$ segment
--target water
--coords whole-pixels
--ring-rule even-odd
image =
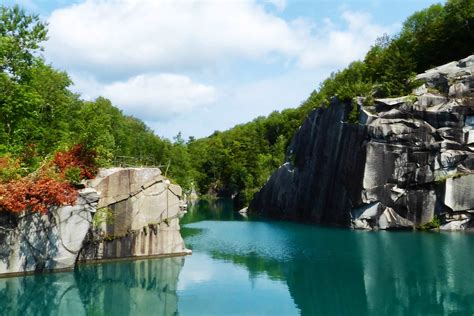
[[[194,252],[192,256],[175,258],[115,262],[97,265],[84,265],[72,272],[0,279],[0,315],[278,315],[472,315],[474,311],[474,235],[458,233],[366,232],[281,222],[249,220],[234,212],[225,200],[212,203],[201,203],[191,209],[182,222],[182,231],[188,245]]]

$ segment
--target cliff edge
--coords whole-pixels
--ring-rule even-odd
[[[421,84],[411,95],[398,98],[377,99],[373,102],[360,98],[354,101],[360,113],[358,124],[349,123],[347,119],[353,106],[334,99],[329,107],[315,109],[304,122],[293,138],[288,150],[286,162],[272,174],[265,185],[255,196],[249,209],[269,216],[365,229],[426,228],[439,228],[445,230],[461,230],[473,227],[474,198],[474,54],[464,59],[431,69],[415,77]]]
[[[101,170],[95,179],[89,181],[84,189],[80,190],[75,205],[50,208],[46,214],[26,210],[19,214],[0,212],[0,275],[51,270],[70,269],[79,261],[93,261],[134,257],[183,255],[191,253],[186,248],[180,233],[179,218],[185,211],[186,205],[182,198],[182,189],[177,185],[171,184],[169,180],[163,176],[159,168],[112,168]]]

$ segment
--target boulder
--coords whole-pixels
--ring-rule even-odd
[[[376,202],[371,204],[352,210],[351,214],[352,218],[352,227],[356,229],[374,230],[380,229],[385,230],[407,228],[413,227],[414,223],[402,217],[391,208],[386,206],[379,202]]]

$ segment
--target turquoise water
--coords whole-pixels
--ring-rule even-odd
[[[472,315],[474,311],[474,235],[458,233],[368,232],[271,221],[249,220],[233,212],[229,204],[223,201],[212,203],[203,202],[191,208],[182,222],[182,231],[188,247],[193,249],[193,255],[187,257],[119,262],[96,265],[83,265],[73,272],[0,279],[0,315],[256,315]]]

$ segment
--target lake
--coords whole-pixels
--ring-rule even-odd
[[[182,221],[182,232],[188,248],[193,250],[192,256],[161,259],[126,261],[80,266],[73,272],[55,273],[0,279],[0,315],[299,315],[472,315],[474,311],[474,235],[465,233],[395,232],[371,232],[256,219],[248,219],[233,211],[229,201],[219,200],[211,202],[202,201],[192,207]]]

